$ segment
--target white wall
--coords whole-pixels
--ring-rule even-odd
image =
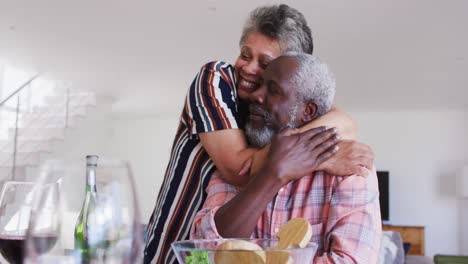
[[[378,169],[390,171],[390,223],[397,225],[422,225],[426,227],[426,254],[430,256],[437,253],[454,254],[461,252],[462,238],[467,235],[468,225],[461,223],[461,213],[468,211],[467,203],[463,204],[456,198],[455,189],[456,171],[464,164],[468,164],[468,112],[454,111],[403,111],[399,112],[357,112],[351,113],[358,123],[360,139],[373,147],[376,155],[376,165]],[[162,182],[179,116],[175,114],[160,116],[105,115],[106,109],[97,109],[92,116],[87,118],[58,149],[56,156],[82,157],[91,152],[127,159],[131,162],[138,191],[138,196],[142,211],[143,222],[147,221],[153,209],[159,188]]]
[[[152,212],[163,177],[169,156],[173,138],[178,124],[178,114],[169,114],[163,117],[153,116],[120,115],[112,114],[112,102],[100,99],[98,103],[99,107],[90,109],[89,113],[83,120],[79,122],[77,127],[67,131],[65,140],[54,144],[54,151],[49,154],[42,154],[42,160],[51,159],[62,159],[75,162],[82,162],[84,168],[86,155],[93,154],[115,158],[129,161],[133,172],[137,190],[137,198],[141,206],[142,222],[147,222]],[[70,190],[77,199],[76,201],[69,201],[69,206],[74,210],[79,210],[82,202],[78,199],[84,194],[84,189],[75,188]],[[84,173],[82,178],[76,179],[77,186],[84,186]]]
[[[141,206],[143,221],[147,222],[153,210],[159,189],[162,183],[170,152],[173,140],[178,124],[178,116],[168,116],[164,117],[112,118],[112,133],[109,139],[111,143],[109,146],[109,152],[113,155],[129,161],[131,165],[135,178],[138,198]]]
[[[468,229],[468,223],[459,223],[459,201],[456,197],[456,180],[457,170],[461,168],[462,164],[468,164],[468,112],[448,112],[426,111],[416,112],[382,112],[352,113],[360,127],[360,139],[373,147],[376,155],[376,165],[378,169],[390,171],[390,223],[397,225],[422,225],[426,227],[426,255],[432,255],[437,253],[458,254],[461,247],[460,243],[462,231]],[[468,206],[463,209],[468,211]]]

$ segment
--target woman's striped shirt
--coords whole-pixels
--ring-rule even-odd
[[[243,128],[243,119],[246,107],[238,102],[234,66],[223,62],[217,61],[205,64],[193,81],[187,94],[176,135],[172,147],[170,159],[165,174],[163,183],[158,196],[155,208],[148,224],[147,240],[144,253],[144,263],[178,263],[171,248],[171,243],[178,240],[188,239],[191,225],[196,214],[202,207],[206,198],[205,190],[212,174],[215,170],[215,166],[199,140],[198,133],[228,129]]]

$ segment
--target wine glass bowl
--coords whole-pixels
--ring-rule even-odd
[[[34,183],[30,182],[12,181],[6,181],[3,185],[0,197],[0,254],[11,264],[18,264],[23,262],[23,252],[30,215],[31,203],[33,199],[33,195]]]
[[[224,257],[229,256],[230,262],[225,263],[236,263],[246,262],[245,253],[263,256],[263,261],[266,263],[284,263],[282,262],[274,262],[281,258],[290,258],[290,262],[283,262],[286,263],[295,264],[312,263],[318,247],[316,243],[309,242],[304,248],[277,249],[276,246],[279,240],[271,239],[234,239],[205,239],[178,241],[171,244],[179,263],[183,264],[190,263],[201,263],[206,264],[215,263],[215,256],[223,253]],[[222,250],[218,249],[219,245],[228,241],[239,241],[239,240],[253,243],[259,246],[263,250]],[[199,262],[192,262],[196,260]]]
[[[117,263],[137,263],[142,249],[142,239],[139,211],[135,196],[134,184],[131,175],[129,166],[126,162],[102,158],[99,158],[98,165],[96,169],[96,182],[97,196],[93,208],[89,213],[88,217],[87,232],[87,241],[90,257],[99,263],[104,263],[108,262]]]
[[[60,180],[41,183],[36,183],[33,189],[33,200],[31,203],[31,210],[28,231],[27,230],[26,251],[28,253],[33,253],[36,255],[46,254],[56,247],[57,242],[61,234],[61,217],[62,211],[60,199]]]
[[[85,195],[89,187],[86,180],[87,170],[84,162],[80,163],[60,161],[48,161],[41,168],[31,214],[27,238],[26,255],[27,263],[138,263],[141,256],[142,238],[140,228],[139,210],[135,196],[134,184],[130,169],[127,163],[113,160],[100,158],[95,169],[95,199],[91,206],[86,206]],[[56,240],[51,248],[48,244],[52,237]],[[51,183],[58,183],[59,188],[50,188]],[[46,222],[51,228],[43,228]]]

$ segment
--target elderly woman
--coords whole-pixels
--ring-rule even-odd
[[[311,31],[301,13],[285,4],[258,8],[251,13],[245,25],[240,41],[240,54],[234,65],[219,61],[211,62],[203,66],[193,81],[187,94],[185,104],[173,144],[170,158],[156,204],[148,226],[147,239],[144,255],[144,263],[177,263],[170,246],[173,241],[188,239],[191,225],[197,212],[201,209],[206,197],[205,189],[214,171],[218,169],[225,180],[234,185],[241,186],[246,184],[268,152],[268,146],[261,150],[249,147],[243,131],[249,97],[259,86],[262,80],[262,75],[268,63],[282,54],[289,51],[305,52],[311,54],[313,50]],[[339,150],[336,146],[322,151],[322,163],[316,168],[337,175],[361,174],[362,165],[370,169],[374,155],[366,145],[348,141],[344,141],[338,144]],[[351,119],[344,113],[335,108],[327,114],[301,129],[302,131],[321,126],[336,127],[342,138],[354,138],[355,128]],[[323,130],[324,141],[334,136],[333,130]],[[239,173],[242,168],[248,168],[253,159],[252,173]],[[305,149],[298,141],[293,151],[299,152]],[[308,155],[311,153],[303,152],[297,154]]]

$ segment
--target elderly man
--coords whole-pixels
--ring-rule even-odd
[[[367,178],[356,175],[341,177],[328,175],[324,172],[314,172],[313,163],[308,170],[303,170],[303,166],[297,166],[298,162],[317,159],[317,157],[303,157],[290,151],[287,143],[305,139],[304,135],[294,134],[292,128],[300,127],[326,113],[331,107],[335,91],[335,81],[328,68],[311,55],[290,53],[276,59],[269,64],[264,73],[262,86],[253,95],[246,130],[249,141],[254,145],[261,146],[272,142],[268,160],[246,187],[241,189],[226,183],[218,173],[213,176],[207,188],[208,197],[202,209],[197,215],[190,234],[194,238],[246,237],[259,238],[273,238],[281,226],[293,217],[304,217],[312,226],[312,241],[320,246],[313,262],[323,263],[350,262],[362,263],[375,263],[377,259],[381,230],[377,180],[374,169]],[[323,148],[335,147],[336,137],[332,132],[326,134],[327,139],[313,137],[314,132],[319,137],[324,137],[323,128],[318,128],[309,132],[308,139],[312,145],[322,142],[316,146],[316,153],[321,153]],[[282,144],[274,144],[281,139]]]

